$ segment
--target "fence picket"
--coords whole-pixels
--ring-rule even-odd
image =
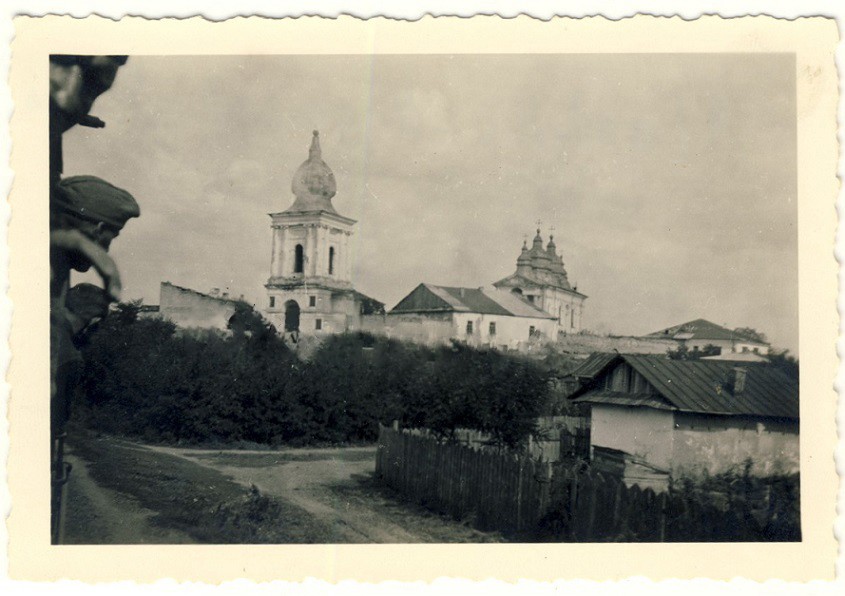
[[[473,517],[478,528],[531,533],[538,531],[541,520],[552,539],[567,541],[601,541],[612,540],[647,541],[772,540],[763,533],[772,526],[790,539],[801,540],[797,510],[788,486],[773,492],[759,489],[751,496],[768,499],[764,508],[750,506],[748,494],[729,502],[727,511],[708,495],[691,492],[657,494],[650,488],[642,489],[637,485],[629,486],[619,477],[589,471],[582,463],[560,462],[552,463],[483,446],[473,439],[478,433],[465,433],[460,441],[441,441],[423,431],[400,430],[380,425],[375,465],[377,476],[388,486],[416,502],[460,520]]]

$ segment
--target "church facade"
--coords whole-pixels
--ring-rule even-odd
[[[291,185],[294,201],[285,211],[271,214],[272,242],[270,276],[265,286],[267,290],[267,306],[265,313],[268,320],[287,335],[297,336],[301,333],[316,336],[340,332],[359,327],[361,316],[383,313],[385,305],[356,291],[353,286],[350,240],[354,232],[355,220],[341,215],[335,209],[331,201],[337,190],[334,174],[322,158],[318,132],[314,131],[308,158],[296,171]]]
[[[581,331],[583,307],[587,297],[570,284],[562,258],[557,252],[553,237],[550,235],[548,244],[544,247],[539,228],[530,248],[524,243],[517,264],[515,273],[494,283],[494,287],[512,292],[520,296],[538,308],[553,316],[557,322],[556,329],[558,333],[577,333]]]

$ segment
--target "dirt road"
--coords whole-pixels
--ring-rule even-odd
[[[500,541],[498,536],[479,532],[465,525],[393,499],[373,482],[375,447],[355,447],[332,449],[292,449],[273,451],[208,450],[162,447],[147,447],[152,450],[181,458],[219,472],[244,486],[255,485],[262,494],[286,500],[302,508],[323,523],[333,527],[335,535],[345,542],[358,543],[480,542]]]
[[[61,543],[68,544],[186,544],[197,542],[186,533],[172,528],[164,528],[152,522],[156,513],[144,507],[135,499],[125,494],[110,490],[96,483],[90,475],[85,461],[71,452],[66,455],[66,459],[73,467],[66,490],[66,495]]]

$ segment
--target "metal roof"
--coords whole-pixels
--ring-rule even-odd
[[[430,284],[421,284],[391,310],[392,313],[409,313],[460,312],[522,317],[554,319],[553,315],[541,310],[520,298],[508,292],[491,288],[469,288],[438,286]]]
[[[570,374],[571,376],[583,379],[591,379],[598,374],[619,355],[615,353],[592,353],[589,357],[580,364]]]
[[[733,391],[731,381],[732,370],[738,368],[735,363],[709,360],[673,360],[662,356],[644,355],[620,355],[612,368],[625,361],[644,377],[660,396],[679,411],[725,415],[749,415],[797,419],[799,415],[799,392],[798,383],[775,368],[765,364],[746,363],[742,368],[746,371],[744,389],[740,392]],[[600,395],[607,397],[607,392],[595,389],[597,381],[574,394],[585,398]]]
[[[748,337],[733,330],[713,323],[704,319],[697,319],[688,322],[648,334],[646,337],[656,337],[676,339],[718,340],[741,341],[765,345],[765,343]]]
[[[628,406],[640,406],[649,407],[657,409],[670,410],[676,409],[665,400],[658,396],[647,394],[633,394],[611,391],[596,391],[575,399],[573,401],[579,403],[599,403]]]

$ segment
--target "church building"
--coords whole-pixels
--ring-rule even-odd
[[[287,335],[323,335],[358,328],[363,315],[384,313],[384,304],[357,292],[353,287],[350,242],[356,221],[338,213],[330,201],[336,194],[336,182],[332,171],[322,158],[318,132],[314,131],[308,158],[297,170],[292,180],[293,203],[284,211],[271,214],[272,238],[271,273],[265,286],[268,294],[266,317]]]
[[[524,243],[517,264],[515,273],[492,284],[496,288],[510,291],[521,296],[538,308],[552,315],[557,320],[557,331],[564,333],[576,333],[580,331],[583,306],[587,296],[578,292],[569,282],[562,258],[557,253],[552,235],[547,245],[543,248],[543,240],[538,229],[531,248]]]

